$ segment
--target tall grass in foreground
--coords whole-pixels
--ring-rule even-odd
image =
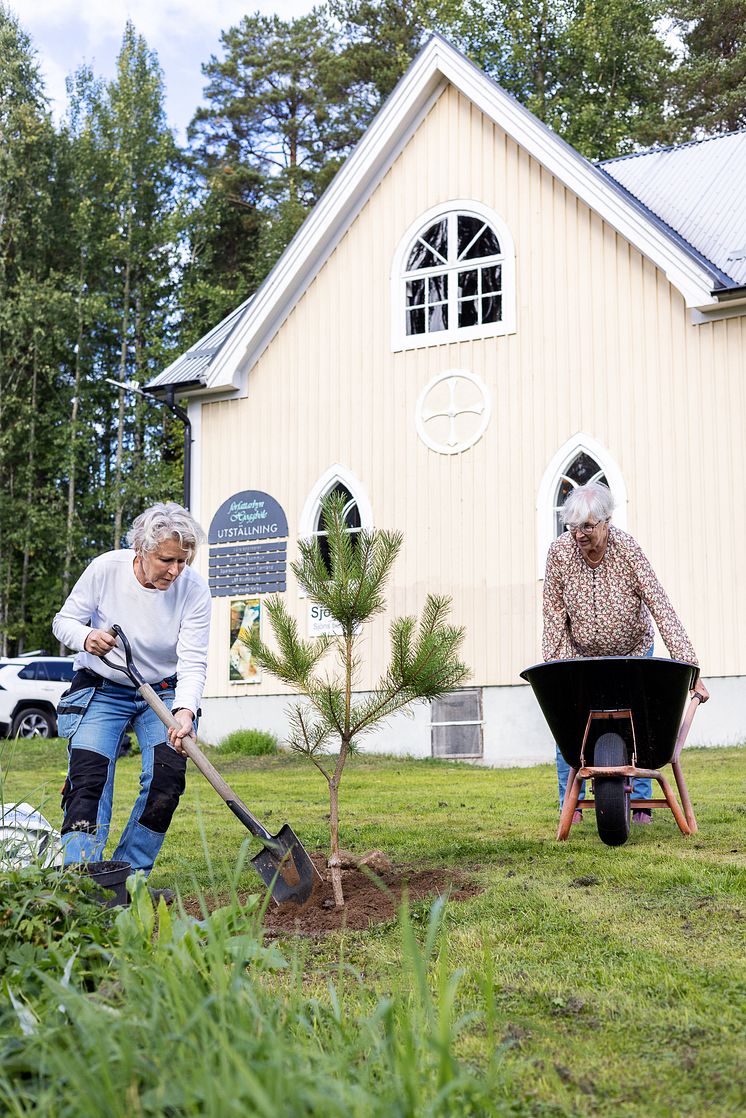
[[[98,974],[88,958],[83,975],[76,974],[77,950],[58,927],[55,968],[33,968],[34,983],[21,967],[11,968],[0,1005],[0,1112],[12,1116],[65,1114],[66,1118],[129,1118],[133,1115],[295,1118],[299,1115],[350,1118],[517,1114],[513,1109],[501,1111],[491,1099],[498,1064],[478,1073],[456,1059],[455,1048],[462,1023],[454,1012],[459,975],[449,972],[442,928],[443,899],[433,905],[422,936],[417,932],[405,909],[401,917],[405,979],[389,997],[370,994],[361,975],[339,961],[322,996],[308,992],[298,960],[261,940],[259,898],[240,904],[234,891],[231,903],[200,923],[181,914],[173,917],[162,901],[156,917],[143,879],[134,883],[132,905],[115,917],[102,913],[94,939],[101,941],[101,928],[109,928],[109,942],[100,944]]]
[[[281,1074],[291,1100],[279,1114],[305,1115],[299,1066],[312,1086],[344,1079],[348,1111],[385,1115],[512,1115],[524,1118],[729,1118],[746,1113],[746,922],[746,747],[686,750],[686,773],[701,830],[686,840],[665,811],[651,827],[636,828],[624,848],[604,848],[590,818],[574,828],[569,843],[556,844],[556,777],[554,768],[488,770],[450,763],[360,755],[345,766],[350,849],[382,848],[399,863],[468,869],[485,890],[467,901],[446,904],[442,929],[428,954],[429,905],[413,903],[408,919],[283,946],[285,967],[256,958],[237,979],[260,1004],[256,1017],[231,1002],[227,1033],[216,1027],[212,1062],[202,1054],[203,1035],[165,1002],[158,1010],[162,1033],[150,1022],[150,1004],[161,1000],[153,973],[181,982],[138,948],[133,965],[148,970],[149,996],[123,991],[122,930],[95,926],[74,897],[62,896],[34,910],[0,878],[0,973],[0,1115],[99,1116],[104,1104],[75,1094],[72,1063],[93,1060],[80,1080],[91,1092],[103,1060],[95,1047],[109,1044],[105,1028],[121,1030],[136,1062],[130,1081],[119,1067],[110,1094],[130,1092],[132,1118],[159,1110],[156,1084],[184,1083],[190,1101],[182,1114],[264,1114],[245,1094],[233,1102],[239,1070],[223,1073],[217,1054],[223,1047],[251,1071],[251,1048],[279,1027],[283,1056],[256,1057],[262,1075]],[[200,893],[234,912],[232,929],[193,931],[198,956],[208,933],[226,938],[245,934],[264,952],[265,946],[249,927],[258,917],[254,903],[236,907],[230,897],[261,888],[247,857],[254,852],[245,830],[199,777],[192,778],[150,884],[175,887],[189,903]],[[225,759],[231,783],[261,818],[289,819],[310,850],[326,846],[325,795],[303,760],[281,756]],[[59,826],[59,788],[67,765],[63,743],[26,740],[0,779],[6,800],[29,800]],[[33,974],[61,984],[70,965],[69,986],[97,1008],[97,1034],[76,1054],[76,1024],[57,1009],[65,1000]],[[123,759],[117,774],[114,835],[126,820],[138,788],[139,758]],[[183,983],[195,1019],[218,1011],[205,986],[195,991],[188,974]],[[47,927],[61,903],[72,904],[78,923],[65,918],[47,948]],[[337,1114],[340,1088],[331,1085],[323,1113]],[[408,924],[423,963],[419,971],[410,958]],[[44,1062],[62,1070],[58,1096]],[[26,1037],[19,1023],[26,1010],[37,1033]],[[171,937],[179,943],[184,929],[174,915]],[[423,973],[433,996],[421,1000]],[[59,1043],[66,1058],[42,1051]]]

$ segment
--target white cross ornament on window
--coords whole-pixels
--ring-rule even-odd
[[[417,403],[415,418],[417,433],[426,446],[438,453],[451,455],[465,452],[480,439],[487,427],[491,412],[491,403],[489,391],[476,374],[460,370],[451,370],[434,377],[421,393]]]

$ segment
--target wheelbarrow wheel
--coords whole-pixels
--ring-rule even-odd
[[[604,843],[611,846],[623,845],[629,837],[630,825],[630,796],[625,790],[626,781],[624,777],[614,777],[606,778],[595,776],[594,781],[594,793],[597,827],[599,836]],[[608,733],[601,736],[595,744],[593,767],[610,767],[625,766],[627,762],[627,753],[625,743],[621,736],[615,733]]]

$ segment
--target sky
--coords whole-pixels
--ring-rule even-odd
[[[126,21],[129,17],[156,55],[164,72],[167,117],[179,141],[184,142],[186,128],[200,102],[204,82],[200,67],[214,54],[222,58],[220,32],[238,23],[243,15],[259,11],[286,19],[294,18],[311,10],[314,0],[3,0],[32,40],[55,118],[59,120],[66,108],[65,80],[83,61],[91,65],[96,75],[108,80],[113,77]]]

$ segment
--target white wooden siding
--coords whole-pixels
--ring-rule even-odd
[[[290,527],[289,555],[294,558],[298,519],[309,491],[330,463],[341,462],[365,483],[377,527],[400,528],[406,537],[390,590],[391,616],[419,611],[428,591],[453,595],[453,619],[468,629],[464,652],[475,685],[519,683],[518,671],[539,658],[541,582],[536,579],[536,496],[543,473],[558,448],[581,430],[605,445],[623,472],[629,497],[628,526],[649,556],[693,640],[706,675],[746,674],[743,505],[746,318],[735,318],[694,327],[680,295],[659,271],[451,87],[429,113],[249,375],[248,399],[204,404],[200,506],[205,527],[226,496],[246,488],[267,490],[284,507]],[[508,336],[393,353],[390,344],[390,266],[399,238],[419,214],[439,203],[470,196],[495,209],[510,227],[516,244],[517,332]],[[434,375],[452,368],[473,370],[492,394],[492,419],[482,440],[462,455],[442,456],[426,448],[415,433],[414,410],[420,391]],[[274,680],[251,687],[227,683],[228,601],[216,599],[207,695],[281,692]],[[374,625],[361,686],[370,686],[384,665],[387,618]],[[308,606],[289,576],[286,599],[298,612],[303,633]]]

